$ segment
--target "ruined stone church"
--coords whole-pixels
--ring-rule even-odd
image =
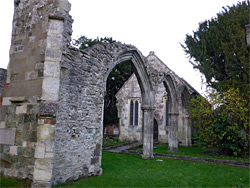
[[[116,94],[117,102],[117,106],[119,122],[119,128],[120,132],[119,136],[119,140],[124,141],[142,141],[142,121],[141,100],[142,102],[141,90],[137,78],[135,74],[133,74]],[[154,52],[150,52],[150,53],[146,58],[146,60],[150,66],[154,68],[156,71],[160,71],[165,74],[171,73],[173,78],[178,85],[182,86],[179,88],[180,92],[180,99],[178,102],[178,121],[177,136],[179,145],[187,146],[191,146],[191,128],[192,130],[191,120],[188,115],[188,111],[187,107],[192,97],[199,94],[196,90],[183,79],[178,76],[157,57]],[[169,127],[170,124],[169,103],[168,93],[165,86],[163,82],[160,82],[155,89],[155,108],[153,116],[154,120],[153,131],[153,138],[155,142],[168,143],[168,134],[170,130]]]
[[[0,172],[5,176],[32,180],[32,187],[48,187],[65,182],[102,174],[101,162],[102,158],[103,123],[103,109],[107,78],[114,67],[119,64],[127,61],[132,63],[135,69],[135,75],[132,80],[136,77],[140,88],[141,95],[127,101],[131,107],[129,111],[133,112],[130,118],[131,124],[141,126],[141,134],[143,146],[142,159],[153,159],[153,128],[155,119],[158,125],[158,139],[168,143],[170,151],[178,151],[178,144],[190,145],[190,126],[185,107],[195,91],[184,81],[173,72],[165,67],[155,55],[144,57],[140,51],[134,46],[117,42],[111,44],[103,43],[84,50],[77,49],[71,45],[72,26],[73,20],[69,13],[71,6],[68,0],[14,0],[15,8],[13,20],[12,39],[9,53],[10,57],[7,73],[7,80],[1,92],[0,105],[0,157],[1,163]],[[125,127],[126,121],[120,116],[121,125]],[[159,112],[167,106],[167,112]],[[163,103],[156,103],[159,99]],[[5,70],[0,72],[5,74]]]

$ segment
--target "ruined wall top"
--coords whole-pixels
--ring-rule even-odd
[[[12,28],[12,37],[10,51],[9,50],[10,57],[7,79],[9,83],[9,87],[3,90],[3,97],[13,97],[41,95],[42,91],[42,84],[44,77],[44,63],[46,59],[45,56],[52,55],[51,51],[48,51],[48,46],[47,42],[50,20],[59,20],[63,22],[63,37],[62,42],[64,47],[61,51],[70,45],[71,39],[73,20],[69,14],[72,5],[66,0],[14,0],[14,14]],[[33,91],[29,91],[31,87]]]

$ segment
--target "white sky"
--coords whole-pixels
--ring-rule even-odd
[[[201,91],[201,76],[198,71],[194,71],[179,43],[183,43],[187,33],[190,33],[198,28],[198,23],[215,16],[218,12],[222,11],[222,6],[237,4],[238,0],[69,0],[72,5],[71,14],[74,20],[73,29],[73,34],[72,39],[75,39],[82,35],[85,35],[90,38],[103,37],[107,36],[127,44],[131,44],[135,46],[146,56],[152,51],[170,68],[180,76],[190,83],[197,91],[202,92],[206,89],[203,87]],[[5,0],[1,2],[3,8],[0,12],[1,22],[1,28],[0,32],[1,40],[0,50],[1,54],[0,68],[6,68],[9,60],[9,49],[11,40],[12,22],[14,6],[14,0]]]

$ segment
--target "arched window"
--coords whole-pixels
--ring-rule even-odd
[[[170,101],[166,100],[165,105],[165,118],[166,116],[165,120],[166,126],[169,126],[169,102]]]
[[[139,124],[139,99],[131,99],[130,102],[129,117],[129,125],[138,126]]]
[[[134,108],[134,104],[133,100],[131,100],[130,105],[130,125],[133,125],[133,114]]]
[[[135,121],[134,125],[137,126],[138,126],[138,107],[139,105],[137,100],[135,103]]]

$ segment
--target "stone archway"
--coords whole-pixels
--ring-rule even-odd
[[[106,81],[108,76],[114,67],[120,63],[126,61],[131,61],[133,66],[134,66],[135,74],[137,78],[141,90],[142,102],[141,108],[142,110],[142,135],[143,149],[143,153],[142,158],[145,159],[153,159],[153,128],[154,122],[153,120],[154,114],[153,114],[155,109],[154,106],[155,100],[155,96],[151,81],[147,72],[144,60],[142,55],[137,49],[133,49],[131,50],[123,50],[116,55],[113,63],[109,67],[105,77],[105,81]],[[120,45],[122,44],[118,43],[116,43]]]
[[[145,63],[141,54],[135,47],[119,43],[111,43],[113,44],[102,43],[94,46],[85,50],[80,50],[73,48],[67,49],[65,57],[62,62],[62,73],[59,98],[59,110],[57,114],[57,122],[60,122],[56,128],[55,137],[55,152],[53,178],[54,184],[61,183],[73,179],[77,179],[81,176],[87,176],[96,175],[102,173],[101,164],[102,149],[103,109],[107,77],[115,66],[125,61],[131,61],[134,67],[136,75],[138,79],[142,93],[143,129],[143,152],[142,159],[153,159],[153,122],[154,100],[154,92],[147,72]],[[61,162],[67,159],[75,158],[78,156],[76,160],[65,162]],[[83,163],[85,165],[84,170],[80,170]],[[85,150],[85,154],[80,152]],[[71,149],[76,147],[77,150]]]
[[[171,76],[172,75],[165,75],[162,81],[163,81],[165,88],[166,88],[169,102],[169,123],[170,129],[168,135],[168,151],[171,152],[178,152],[178,140],[177,136],[178,126],[178,114],[179,116],[178,107],[178,98],[176,90],[176,87]]]

